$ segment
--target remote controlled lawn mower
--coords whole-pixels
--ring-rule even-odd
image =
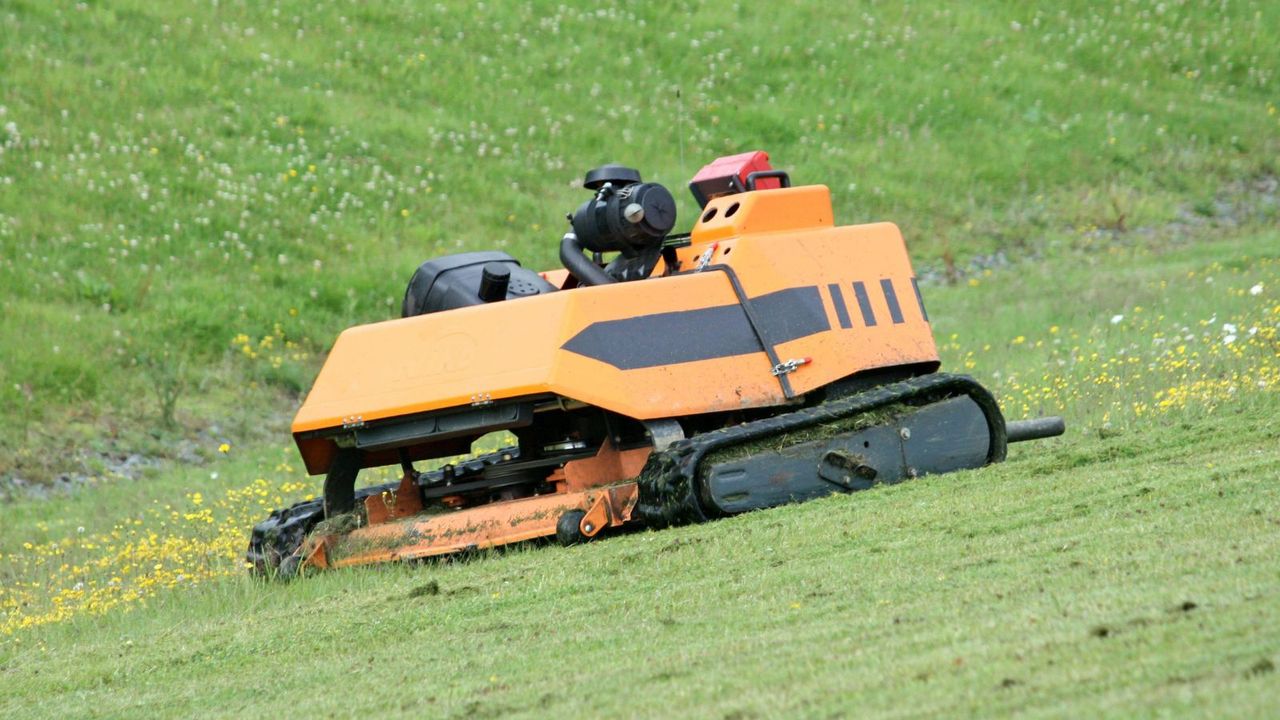
[[[920,291],[899,229],[891,223],[836,226],[827,186],[792,187],[787,173],[772,168],[764,151],[720,158],[700,170],[689,185],[701,212],[689,235],[672,235],[677,209],[670,191],[627,167],[606,164],[585,174],[590,197],[569,216],[571,231],[561,240],[562,269],[534,273],[503,252],[468,252],[427,261],[415,270],[404,296],[402,318],[354,327],[340,334],[291,428],[309,474],[325,476],[322,497],[275,511],[252,531],[247,558],[256,573],[291,575],[302,567],[325,568],[416,559],[554,536],[564,544],[580,543],[619,527],[640,524],[653,528],[695,522],[1002,461],[1009,443],[1057,435],[1065,429],[1059,417],[1006,423],[992,394],[969,376],[943,374]],[[424,473],[413,463],[468,454],[476,440],[504,430],[511,446]],[[361,469],[390,465],[403,468],[400,482],[360,488],[356,479]]]

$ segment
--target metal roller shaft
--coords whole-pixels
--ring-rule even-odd
[[[1009,443],[1013,443],[1059,436],[1065,433],[1065,422],[1059,415],[1039,418],[1007,422],[1007,438]]]

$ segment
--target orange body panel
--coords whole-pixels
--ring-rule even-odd
[[[800,361],[785,377],[795,397],[859,372],[891,366],[937,364],[937,352],[900,232],[890,223],[838,227],[833,224],[829,194],[823,185],[740,193],[712,200],[693,230],[690,245],[678,251],[680,273],[646,280],[580,288],[355,327],[341,333],[292,427],[310,473],[326,471],[334,441],[306,435],[316,431],[530,396],[556,396],[644,420],[781,404],[790,401],[770,360],[760,345],[742,350],[742,311],[729,274],[711,269],[692,273],[702,259],[731,268],[767,326],[780,361]]]

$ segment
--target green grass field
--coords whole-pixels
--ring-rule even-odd
[[[731,718],[958,715],[1272,717],[1280,710],[1280,264],[1278,10],[1273,3],[1061,3],[1038,10],[1013,3],[740,4],[548,3],[40,3],[0,3],[0,676],[0,717],[305,716],[327,717],[678,716]],[[248,528],[271,508],[320,491],[301,471],[287,422],[340,329],[396,316],[405,281],[422,259],[466,249],[503,248],[533,267],[553,267],[564,214],[583,199],[582,172],[616,159],[675,189],[716,154],[763,148],[798,181],[829,184],[840,223],[892,219],[904,228],[948,371],[971,373],[995,390],[1009,418],[1064,414],[1066,437],[1012,449],[1009,463],[685,528],[633,533],[571,549],[537,544],[454,562],[334,572],[283,585],[248,580],[240,563]],[[685,230],[695,205],[676,191]]]

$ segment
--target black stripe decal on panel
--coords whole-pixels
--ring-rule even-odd
[[[855,294],[865,325],[869,327],[877,325],[876,320],[864,283],[856,280],[853,284]]]
[[[623,319],[597,322],[586,327],[563,345],[562,349],[609,364],[619,369],[627,370],[764,352],[741,305],[733,304],[699,309],[646,315]],[[786,289],[754,298],[750,301],[767,342],[777,345],[831,329],[818,286]]]
[[[923,319],[927,322],[929,321],[928,315],[918,283],[917,279],[914,276],[911,281],[921,314]]]
[[[842,329],[848,329],[852,328],[852,323],[843,296],[840,286],[834,283],[827,286],[832,299],[839,324]]]
[[[884,296],[889,308],[891,318],[894,324],[900,324],[904,322],[904,318],[901,311],[891,279],[880,279],[880,283]]]

